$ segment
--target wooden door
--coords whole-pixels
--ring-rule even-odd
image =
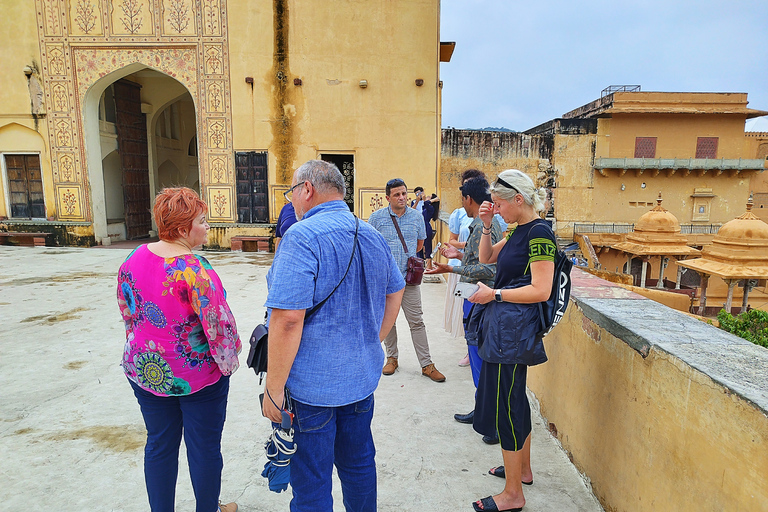
[[[140,85],[126,80],[119,80],[114,85],[114,91],[116,110],[116,125],[118,149],[121,163],[126,231],[128,240],[148,237],[151,225],[147,130],[145,116],[141,111]]]
[[[15,218],[45,218],[46,214],[43,196],[43,189],[40,165],[39,155],[5,155],[10,193],[10,217]]]
[[[238,223],[265,223],[269,222],[267,168],[267,152],[237,152],[236,157],[236,175]]]

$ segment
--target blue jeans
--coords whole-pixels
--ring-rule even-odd
[[[482,360],[479,356],[478,351],[478,347],[475,345],[468,345],[468,353],[470,364],[471,373],[475,387],[477,388],[479,383],[480,372],[482,364]],[[473,304],[467,300],[464,300],[463,307],[463,315],[465,323],[471,311]]]
[[[370,427],[374,409],[374,398],[373,394],[360,401],[341,407],[318,407],[291,400],[294,414],[294,438],[297,450],[290,463],[290,479],[293,495],[290,505],[291,512],[329,512],[333,511],[332,488],[332,471],[335,464],[341,483],[344,507],[347,512],[375,512],[377,508],[377,488],[374,445]]]
[[[129,382],[139,403],[147,431],[144,465],[145,479],[151,512],[173,512],[175,507],[175,497],[180,441],[183,434],[186,447],[191,480],[197,504],[196,512],[217,512],[223,462],[221,451],[221,437],[225,419],[230,377],[222,376],[219,381],[192,394],[184,396],[161,397],[144,390],[133,382]]]
[[[468,353],[470,362],[470,366],[471,372],[475,387],[477,388],[479,383],[480,372],[482,365],[482,360],[478,353],[478,347],[475,345],[468,345]]]

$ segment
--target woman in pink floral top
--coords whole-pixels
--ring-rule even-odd
[[[131,253],[119,269],[117,299],[127,330],[122,365],[139,403],[147,429],[147,443],[145,449],[145,478],[152,512],[174,510],[175,492],[180,441],[183,433],[187,448],[191,479],[197,502],[197,512],[236,512],[237,504],[224,505],[218,502],[223,464],[220,447],[229,387],[229,376],[239,367],[238,356],[241,346],[234,319],[226,301],[226,294],[220,279],[205,258],[193,254],[192,249],[207,242],[206,204],[190,188],[166,188],[156,197],[154,211],[160,241],[141,246]]]

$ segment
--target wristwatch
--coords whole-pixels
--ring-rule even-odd
[[[495,301],[498,302],[503,302],[502,294],[500,289],[495,289],[497,290],[494,290]]]

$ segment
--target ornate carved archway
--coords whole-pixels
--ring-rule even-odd
[[[234,172],[230,89],[225,0],[82,0],[66,2],[62,0],[36,0],[42,67],[40,71],[44,85],[50,147],[58,218],[64,220],[93,220],[92,203],[87,167],[91,165],[86,148],[85,106],[92,88],[107,78],[110,83],[120,77],[120,70],[150,67],[175,78],[188,89],[196,106],[199,164],[201,171],[201,193],[209,205],[209,219],[215,222],[234,222]]]

